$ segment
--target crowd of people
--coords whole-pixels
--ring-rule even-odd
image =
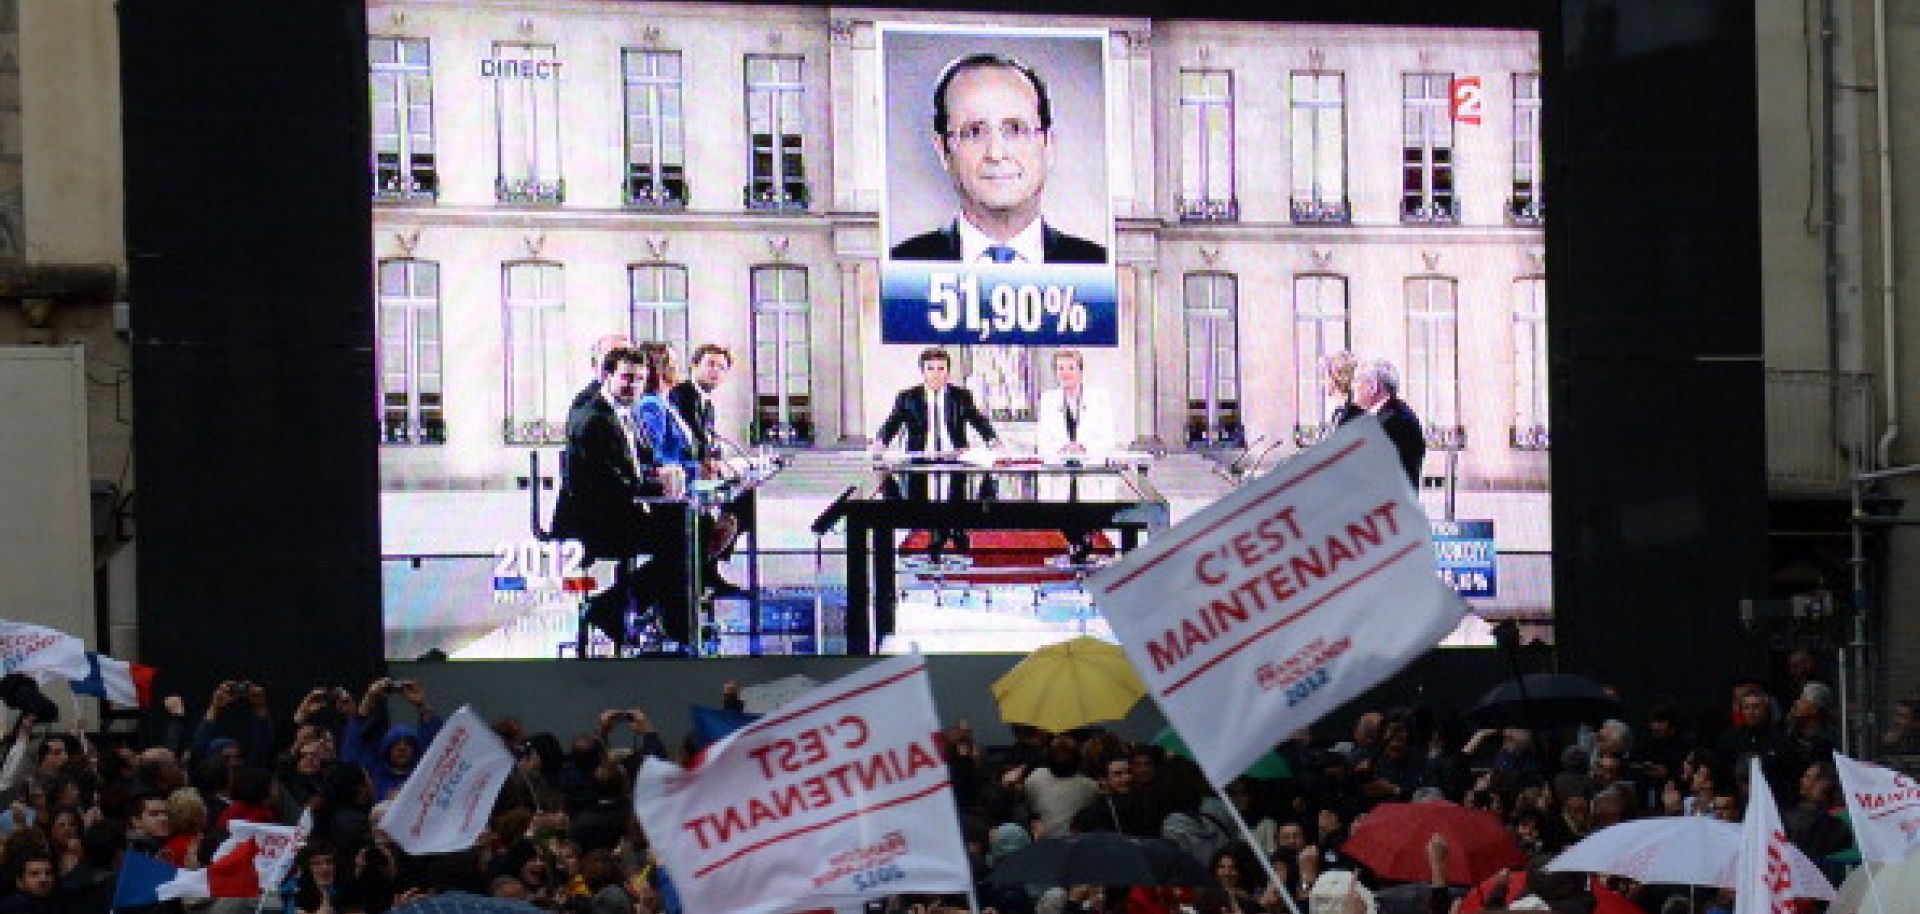
[[[1544,872],[1540,862],[1599,828],[1645,815],[1704,815],[1739,820],[1748,801],[1747,758],[1759,757],[1791,840],[1816,861],[1841,862],[1851,842],[1830,756],[1834,746],[1833,692],[1797,657],[1784,684],[1738,686],[1731,706],[1690,716],[1663,702],[1589,728],[1469,730],[1458,714],[1425,707],[1362,712],[1345,740],[1293,734],[1273,748],[1283,764],[1214,792],[1191,759],[1099,729],[1057,734],[1016,726],[1013,744],[988,748],[964,722],[946,728],[944,747],[981,906],[1003,914],[1248,914],[1310,908],[1322,874],[1355,870],[1379,910],[1468,914],[1539,895],[1556,911],[1655,914],[1682,900],[1705,912],[1728,902],[1725,895]],[[453,892],[520,900],[557,914],[652,914],[680,909],[631,804],[633,777],[649,758],[685,759],[698,748],[691,738],[669,743],[642,710],[602,710],[592,730],[564,737],[502,718],[490,724],[519,760],[476,847],[459,853],[412,857],[379,828],[389,802],[439,732],[443,719],[418,681],[380,679],[355,695],[339,687],[316,688],[300,699],[290,719],[275,719],[263,686],[223,682],[195,721],[177,695],[149,713],[140,733],[81,734],[23,717],[12,731],[0,777],[10,801],[0,813],[0,868],[6,872],[0,914],[103,914],[110,909],[118,870],[129,851],[185,867],[202,867],[236,821],[292,824],[308,813],[313,828],[288,881],[266,900],[288,914],[381,914],[431,894]],[[1377,804],[1450,800],[1497,814],[1535,863],[1472,886],[1445,886],[1446,842],[1421,833],[1399,836],[1434,862],[1430,881],[1388,887],[1342,850],[1347,838]],[[1101,831],[1166,839],[1205,868],[1213,884],[1195,888],[1004,885],[993,879],[996,865],[1038,839]],[[1887,754],[1920,750],[1916,706],[1902,702],[1878,748]],[[894,898],[874,905],[906,911],[966,906],[965,896]],[[729,682],[720,703],[739,710],[739,686]],[[1774,692],[1791,699],[1780,712]]]

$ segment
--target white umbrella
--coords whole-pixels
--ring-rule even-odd
[[[1842,884],[1827,914],[1912,914],[1920,911],[1920,855],[1914,855],[1896,863],[1867,864],[1854,870]],[[1868,867],[1872,868],[1870,885],[1868,877]]]
[[[1737,863],[1741,845],[1741,826],[1704,816],[1670,816],[1636,820],[1605,827],[1565,850],[1549,864],[1548,870],[1601,873],[1622,876],[1644,883],[1736,888]],[[1793,884],[1798,890],[1797,897],[1828,899],[1835,897],[1830,882],[1801,851],[1789,845],[1787,849]]]

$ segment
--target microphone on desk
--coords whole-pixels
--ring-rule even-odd
[[[1259,436],[1251,443],[1243,451],[1224,471],[1225,478],[1236,485],[1241,481],[1247,470],[1246,463],[1248,456],[1253,453],[1253,449],[1266,441],[1268,436],[1264,434]]]
[[[1246,470],[1246,475],[1257,474],[1267,457],[1281,446],[1284,440],[1277,438],[1271,443],[1255,458]]]
[[[718,441],[728,448],[732,449],[740,458],[751,464],[755,461],[756,457],[735,441],[715,431],[712,436]],[[789,459],[783,454],[774,454],[770,460],[773,466],[784,467]]]

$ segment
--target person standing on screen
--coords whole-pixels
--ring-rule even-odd
[[[986,415],[979,409],[971,392],[965,388],[950,384],[951,356],[942,348],[929,348],[920,354],[919,363],[924,383],[899,391],[889,414],[876,435],[872,450],[882,452],[901,431],[905,431],[906,449],[911,452],[944,453],[968,449],[968,427],[976,431],[988,446],[998,448],[1002,444]]]
[[[1102,390],[1086,386],[1084,354],[1071,348],[1055,351],[1052,359],[1058,387],[1043,392],[1038,410],[1037,446],[1040,456],[1047,461],[1073,461],[1104,458],[1116,448],[1114,409]],[[1065,492],[1060,492],[1057,478],[1043,480],[1045,494],[1051,497],[1064,496],[1067,501],[1112,497],[1105,479],[1081,479],[1077,472],[1066,479]],[[1088,561],[1095,547],[1093,527],[1066,526],[1061,531],[1069,546],[1069,559],[1078,565]]]
[[[1030,66],[998,54],[974,54],[954,60],[943,71],[934,89],[933,145],[958,197],[959,213],[949,224],[909,238],[890,249],[894,260],[1043,264],[1048,263],[1105,263],[1109,254],[1103,245],[1062,232],[1047,224],[1040,210],[1045,182],[1059,152],[1046,85]]]
[[[1353,387],[1357,361],[1351,352],[1343,350],[1326,357],[1322,364],[1326,376],[1328,393],[1338,397],[1341,401],[1330,414],[1329,427],[1336,427],[1352,420],[1366,412],[1355,403]]]
[[[630,412],[648,375],[643,355],[629,347],[613,347],[602,356],[600,377],[574,399],[577,404],[569,413],[562,483],[551,520],[553,538],[580,540],[588,563],[606,558],[621,562],[615,584],[589,600],[579,637],[579,656],[586,656],[587,624],[599,629],[618,647],[627,643],[625,617],[635,591],[630,559],[652,548],[656,526],[636,498],[663,494],[666,488],[653,442]]]
[[[950,384],[951,356],[941,348],[928,348],[918,357],[924,383],[901,390],[874,440],[873,451],[880,454],[899,433],[905,431],[906,448],[909,452],[942,454],[968,449],[968,427],[979,433],[986,444],[998,450],[1002,445],[986,415],[981,412],[968,389]],[[965,531],[956,529],[932,530],[930,551],[937,557],[949,542],[962,552],[970,547]],[[959,498],[965,491],[964,475],[955,473],[946,481],[950,497]],[[942,500],[939,493],[915,491],[914,495]],[[924,474],[914,474],[914,482],[928,479]],[[988,489],[986,480],[981,488]]]
[[[631,340],[625,334],[608,334],[596,340],[590,354],[590,370],[593,375],[592,380],[576,394],[569,407],[569,412],[581,408],[591,398],[599,393],[601,382],[601,363],[606,353],[616,348],[632,346]]]
[[[1055,352],[1052,359],[1058,387],[1042,392],[1038,411],[1037,445],[1040,456],[1049,460],[1083,457],[1103,457],[1116,448],[1115,416],[1112,404],[1102,390],[1088,387],[1084,382],[1085,367],[1083,353],[1073,349],[1062,349]]]
[[[722,440],[718,432],[713,396],[718,387],[723,383],[733,364],[732,351],[716,343],[704,343],[693,350],[691,377],[673,386],[668,394],[669,402],[691,433],[700,478],[717,479],[727,475]],[[745,597],[748,592],[720,574],[718,563],[730,557],[734,539],[748,528],[751,518],[740,498],[726,506],[725,516],[732,518],[729,526],[722,529],[733,531],[719,543],[717,554],[709,559],[702,576],[716,596],[730,598]]]
[[[1388,360],[1372,360],[1358,367],[1354,375],[1353,392],[1355,405],[1378,419],[1397,451],[1410,484],[1418,487],[1420,470],[1426,448],[1422,423],[1415,412],[1398,397],[1400,382],[1398,371]]]

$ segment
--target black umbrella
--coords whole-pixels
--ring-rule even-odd
[[[1623,713],[1620,703],[1603,691],[1600,685],[1585,677],[1569,674],[1528,674],[1522,677],[1523,685],[1510,680],[1488,691],[1476,706],[1465,714],[1468,721],[1479,727],[1517,726],[1540,729],[1583,723],[1594,724]]]
[[[1088,884],[1107,885],[1188,886],[1212,884],[1213,879],[1201,864],[1173,842],[1164,839],[1131,837],[1109,832],[1097,832],[1058,838],[1043,838],[997,862],[990,880],[1007,884],[1064,885]]]
[[[445,891],[425,897],[407,904],[395,906],[389,910],[389,914],[545,914],[544,910],[525,901],[477,895],[462,891]]]

